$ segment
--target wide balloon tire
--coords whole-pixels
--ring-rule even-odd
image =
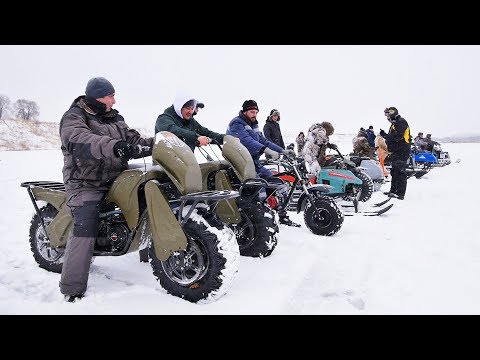
[[[232,230],[222,223],[218,222],[213,223],[212,218],[208,221],[195,211],[183,227],[184,232],[187,237],[187,249],[173,252],[166,261],[161,261],[156,257],[153,241],[149,244],[149,251],[150,263],[153,269],[153,273],[162,287],[170,294],[194,303],[207,303],[215,301],[225,294],[231,287],[238,271],[240,255],[239,248]]]
[[[313,233],[317,235],[328,236],[332,236],[340,230],[344,220],[344,215],[333,198],[322,196],[315,196],[314,199],[315,206],[308,200],[305,206],[304,215],[304,221],[308,229]],[[317,213],[316,207],[320,213],[320,218]]]
[[[49,238],[45,232],[38,214],[35,213],[31,221],[29,236],[30,247],[35,260],[42,269],[57,273],[61,273],[63,264],[64,254],[64,249],[59,249],[51,247]],[[44,207],[40,208],[40,213],[46,227],[49,225],[58,213],[58,209],[49,204]]]
[[[241,207],[241,222],[238,224],[232,224],[231,227],[235,233],[240,250],[241,256],[256,257],[266,257],[271,255],[277,245],[279,228],[274,211],[264,204],[258,202]]]

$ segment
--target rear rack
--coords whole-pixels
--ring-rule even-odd
[[[51,181],[31,181],[29,182],[22,182],[20,187],[25,187],[31,200],[43,228],[45,234],[47,234],[47,230],[39,208],[36,202],[35,198],[33,194],[32,188],[37,187],[45,188],[53,190],[61,191],[65,191],[65,187],[63,183],[59,182]]]
[[[55,190],[65,191],[65,187],[64,183],[52,181],[31,181],[27,182],[23,182],[21,183],[21,187],[31,188],[32,187],[40,187]]]

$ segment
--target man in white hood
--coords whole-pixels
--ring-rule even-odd
[[[220,134],[212,131],[200,124],[193,118],[198,102],[194,97],[189,94],[183,92],[176,95],[173,105],[164,110],[163,114],[159,115],[156,121],[155,129],[155,133],[162,131],[168,131],[176,135],[181,139],[194,151],[196,146],[207,146],[212,138],[220,144],[223,144],[223,138],[226,134]]]

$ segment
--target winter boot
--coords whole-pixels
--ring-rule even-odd
[[[65,301],[70,302],[75,302],[80,299],[83,298],[84,295],[82,294],[78,294],[80,295],[64,295],[64,297]]]
[[[282,216],[278,218],[281,225],[282,224],[289,226],[297,227],[301,227],[301,225],[292,221],[288,216]]]

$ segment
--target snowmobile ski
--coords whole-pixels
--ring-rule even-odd
[[[372,206],[375,207],[379,207],[385,204],[391,200],[393,198],[388,197],[390,198],[388,198],[385,200],[381,202],[373,204]]]
[[[381,202],[372,204],[373,205],[368,205],[366,204],[365,206],[370,208],[379,207],[380,207],[389,202],[392,198],[390,197],[385,200]],[[354,208],[354,205],[352,204],[343,204],[340,206],[347,208]]]
[[[356,212],[350,211],[344,212],[344,216],[377,216],[383,214],[392,208],[394,204],[391,204],[387,206],[375,211],[360,211]]]

